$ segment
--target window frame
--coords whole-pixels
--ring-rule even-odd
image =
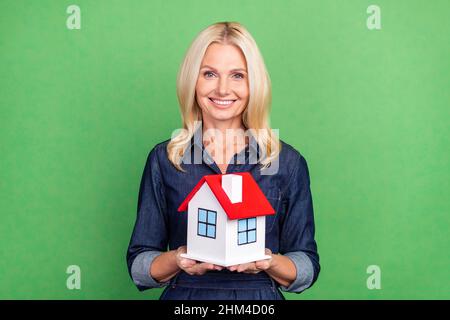
[[[249,218],[238,219],[237,222],[237,244],[238,246],[245,245],[258,242],[257,241],[257,217],[251,217]],[[250,231],[254,231],[255,233],[255,237],[254,241],[248,241],[248,235]],[[245,233],[246,235],[246,242],[240,243],[239,242],[239,236],[241,233]],[[254,228],[249,229],[248,226],[248,221],[251,219],[255,219]],[[245,220],[245,226],[244,230],[240,231],[239,230],[239,222]]]
[[[217,211],[212,210],[200,207],[199,207],[197,211],[197,235],[203,237],[204,237],[212,239],[216,239],[217,231]],[[206,220],[205,222],[201,221],[200,220],[200,210],[204,210],[206,213]],[[214,227],[214,236],[208,236],[208,226],[210,226]],[[214,213],[214,223],[210,223],[208,217],[209,219],[209,213]],[[206,225],[205,226],[205,234],[200,234],[200,224]]]

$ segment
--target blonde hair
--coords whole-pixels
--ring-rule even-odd
[[[171,139],[167,146],[167,156],[171,163],[180,171],[185,171],[181,166],[182,158],[190,143],[196,129],[194,122],[202,120],[201,110],[195,98],[195,90],[201,64],[205,53],[210,44],[215,43],[234,45],[241,49],[247,63],[249,87],[249,101],[242,114],[242,121],[245,128],[250,130],[259,146],[263,150],[264,155],[259,161],[263,169],[269,167],[271,162],[278,156],[281,149],[281,144],[277,136],[272,132],[269,122],[269,114],[271,102],[271,82],[261,54],[255,41],[248,31],[239,22],[218,22],[201,31],[191,44],[180,67],[177,78],[177,94],[181,112],[183,129]]]

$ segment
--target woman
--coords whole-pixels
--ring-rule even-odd
[[[303,156],[290,145],[278,139],[269,126],[269,110],[271,99],[270,81],[263,59],[253,38],[243,26],[235,22],[224,22],[211,25],[200,33],[191,45],[180,68],[177,80],[177,91],[184,127],[171,139],[157,144],[149,153],[141,181],[136,222],[127,253],[127,261],[130,274],[139,290],[158,287],[166,287],[159,299],[284,299],[280,290],[299,293],[309,287],[316,281],[320,268],[316,243],[314,239],[314,220],[308,166]],[[186,250],[187,214],[177,212],[177,208],[203,176],[209,174],[220,174],[249,171],[277,213],[266,217],[266,254],[272,258],[239,265],[224,267],[180,257]]]

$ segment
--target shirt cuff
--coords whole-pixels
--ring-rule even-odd
[[[296,278],[288,287],[280,286],[280,289],[287,292],[292,292],[299,293],[311,286],[314,276],[314,270],[313,265],[310,259],[304,252],[300,251],[286,252],[284,255],[290,258],[293,262],[295,266],[297,271]]]
[[[164,282],[159,282],[153,278],[150,274],[150,267],[154,259],[163,252],[157,251],[144,251],[137,255],[132,264],[131,271],[131,275],[134,283],[138,286],[146,287],[151,288],[157,288],[162,287],[168,285],[170,281]]]

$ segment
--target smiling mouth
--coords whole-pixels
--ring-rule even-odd
[[[209,100],[215,104],[216,106],[221,107],[227,107],[233,104],[236,100],[237,99],[233,100],[229,99],[230,100],[224,100],[214,99],[209,97]]]

